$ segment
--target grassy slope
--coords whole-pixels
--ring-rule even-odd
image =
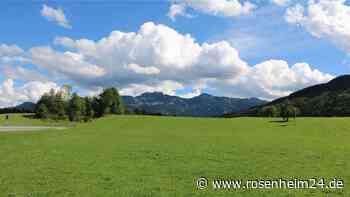
[[[71,130],[60,131],[16,133],[0,133],[0,196],[7,196],[12,193],[18,196],[132,196],[204,196],[263,196],[326,196],[326,192],[333,196],[350,196],[349,190],[285,190],[198,191],[194,183],[196,178],[203,176],[210,178],[216,177],[249,179],[266,178],[324,177],[328,178],[335,177],[345,179],[345,189],[350,181],[350,169],[348,153],[350,152],[350,119],[335,118],[331,119],[314,118],[298,119],[296,123],[289,123],[286,127],[281,123],[271,122],[267,119],[249,118],[227,119],[209,119],[124,116],[126,117],[108,117],[92,123],[79,125]]]

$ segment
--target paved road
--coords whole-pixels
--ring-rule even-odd
[[[57,129],[62,130],[60,129],[64,129],[67,127],[57,127],[41,126],[0,126],[0,132],[5,132],[22,131],[31,131],[44,130],[53,129]]]

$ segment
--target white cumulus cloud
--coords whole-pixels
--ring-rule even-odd
[[[93,62],[105,70],[106,74],[100,82],[96,79],[96,85],[107,84],[116,84],[122,87],[136,83],[152,83],[167,80],[177,81],[181,83],[190,83],[201,78],[232,77],[246,71],[248,66],[244,61],[240,59],[238,51],[225,41],[214,43],[198,43],[188,34],[181,34],[173,29],[163,25],[157,25],[151,22],[142,25],[138,32],[126,32],[114,31],[108,36],[97,41],[82,39],[73,41],[71,38],[57,38],[55,43],[63,45],[84,57],[86,61]],[[146,75],[152,75],[152,78],[147,77]]]
[[[46,69],[52,72],[56,72],[61,73],[67,76],[72,78],[76,78],[76,80],[82,79],[89,78],[89,79],[99,77],[104,75],[105,73],[104,69],[100,67],[89,62],[85,61],[84,56],[81,54],[70,52],[69,51],[62,53],[55,51],[49,47],[35,47],[30,50],[32,61],[33,63]]]
[[[289,2],[290,4],[290,0],[271,0],[271,2],[279,6],[286,6]]]
[[[296,90],[312,85],[329,81],[333,76],[313,68],[308,63],[299,63],[291,65],[282,60],[269,60],[251,66],[239,56],[239,51],[226,41],[207,43],[199,43],[191,35],[179,33],[174,29],[164,25],[147,22],[141,26],[137,32],[129,32],[113,31],[107,36],[96,41],[83,38],[76,40],[66,37],[59,37],[54,40],[54,44],[62,45],[65,49],[56,50],[51,47],[34,47],[30,49],[26,56],[36,68],[16,66],[5,66],[3,70],[6,78],[1,87],[0,97],[1,95],[0,106],[11,105],[17,102],[26,100],[35,101],[44,92],[51,88],[57,88],[56,84],[48,81],[66,80],[72,83],[86,93],[91,94],[98,92],[103,88],[113,86],[118,88],[122,94],[137,95],[145,92],[160,91],[167,94],[187,97],[207,92],[219,95],[237,97],[257,97],[271,99],[287,95]],[[15,80],[25,81],[25,85],[19,86],[14,85]],[[6,53],[10,55],[8,48]]]
[[[48,92],[51,90],[49,89],[59,90],[59,88],[56,83],[50,82],[46,82],[32,81],[24,84],[24,85],[17,87],[15,87],[13,79],[10,78],[5,80],[0,85],[0,107],[3,107],[14,106],[26,101],[36,102],[43,94]]]
[[[34,81],[32,80],[45,82],[49,81],[48,77],[33,69],[29,69],[19,66],[4,66],[3,70],[2,68],[3,73],[6,78],[10,78],[15,80],[26,81]]]
[[[138,74],[152,75],[159,74],[160,72],[160,70],[158,68],[154,67],[144,67],[137,64],[129,64],[127,67],[131,70]]]
[[[1,44],[0,47],[0,56],[16,56],[21,55],[24,51],[22,49],[15,45],[11,45]]]
[[[186,13],[186,8],[191,8],[199,12],[210,15],[228,17],[233,17],[248,14],[257,7],[255,5],[247,1],[242,3],[238,0],[180,0],[172,4],[169,10],[168,15],[172,20],[175,20],[175,17],[179,15],[182,16],[188,16]]]
[[[287,62],[282,60],[276,60],[272,59],[258,64],[251,67],[249,71],[245,74],[240,76],[238,80],[229,81],[228,80],[226,84],[222,84],[223,87],[224,85],[229,86],[224,89],[228,89],[231,87],[233,91],[233,95],[241,95],[241,97],[258,97],[268,99],[272,99],[288,95],[293,92],[302,88],[321,83],[325,83],[334,78],[331,74],[323,73],[316,69],[312,69],[310,65],[306,63],[299,63],[289,66]]]
[[[65,28],[71,29],[72,27],[66,17],[62,9],[60,8],[55,9],[55,8],[49,6],[44,4],[41,10],[41,15],[47,19],[48,21],[52,21],[57,23],[59,25]]]
[[[169,27],[148,22],[142,25],[138,32],[126,32],[114,31],[108,36],[96,41],[85,39],[74,40],[68,37],[56,38],[55,43],[65,46],[69,51],[64,53],[73,53],[84,57],[84,61],[97,65],[106,72],[104,76],[90,79],[86,76],[87,86],[100,87],[112,85],[117,86],[125,94],[137,95],[149,91],[162,91],[173,95],[179,90],[186,88],[194,90],[181,96],[192,96],[208,90],[219,95],[246,97],[258,97],[272,99],[281,96],[285,96],[294,91],[301,88],[330,80],[333,76],[321,72],[304,63],[300,63],[290,66],[283,60],[271,60],[252,66],[240,58],[239,51],[226,41],[210,43],[198,43],[191,35],[181,34]],[[68,69],[63,62],[62,69]]]
[[[174,21],[176,20],[176,16],[182,16],[190,18],[193,16],[187,13],[186,12],[186,5],[182,3],[183,4],[172,4],[170,8],[168,13],[168,17],[169,17]]]
[[[121,94],[126,95],[130,95],[135,96],[139,95],[143,93],[150,92],[162,92],[165,94],[170,95],[174,95],[176,94],[176,90],[184,88],[183,84],[182,84],[178,82],[169,80],[166,80],[161,82],[153,84],[131,84],[126,87],[121,89],[120,92]]]
[[[336,45],[344,50],[348,53],[350,53],[350,6],[347,5],[345,0],[310,0],[307,6],[303,7],[302,5],[298,4],[288,9],[285,16],[286,21],[292,24],[297,24],[304,28],[312,35],[318,38],[328,39]]]
[[[16,45],[14,45],[0,44],[0,64],[4,64],[23,63],[27,63],[31,60],[29,60],[25,57],[24,50],[19,47]]]

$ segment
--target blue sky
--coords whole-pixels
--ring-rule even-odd
[[[350,62],[348,46],[343,46],[339,40],[346,41],[348,35],[338,37],[337,30],[327,31],[328,26],[322,23],[312,25],[312,16],[308,12],[313,12],[313,8],[304,2],[290,1],[284,5],[279,5],[270,1],[249,1],[256,7],[248,12],[237,12],[237,8],[231,12],[225,12],[213,4],[202,4],[189,0],[177,1],[115,0],[99,1],[95,0],[73,1],[39,1],[5,0],[0,2],[1,31],[0,45],[15,46],[23,50],[21,54],[7,54],[0,56],[23,57],[30,59],[26,62],[0,62],[0,85],[0,94],[8,99],[1,105],[12,104],[13,95],[6,88],[5,82],[12,81],[14,85],[10,89],[26,92],[30,91],[41,92],[37,90],[26,90],[26,84],[35,82],[43,87],[58,87],[64,83],[72,83],[76,90],[88,94],[96,92],[105,86],[116,86],[122,93],[136,95],[146,91],[160,91],[185,97],[207,92],[218,95],[241,97],[258,97],[270,99],[285,95],[297,89],[321,82],[325,82],[335,76],[348,73]],[[173,38],[163,33],[171,30],[184,37],[189,34],[195,44],[177,47],[194,47],[199,44],[198,54],[205,54],[213,59],[209,59],[204,55],[193,55],[195,59],[183,64],[189,68],[180,72],[172,59],[163,59],[171,57],[161,54],[149,54],[154,57],[151,61],[145,57],[124,60],[120,62],[104,62],[104,54],[119,56],[125,52],[109,51],[103,54],[98,52],[98,57],[86,52],[86,46],[70,46],[54,43],[55,39],[65,37],[76,43],[81,39],[87,39],[95,43],[104,38],[108,38],[113,31],[138,33],[146,22],[152,22],[154,38],[162,38],[159,42],[146,42],[153,46],[162,42],[169,43]],[[61,60],[66,52],[71,52],[80,57],[83,64],[75,69],[85,70],[84,65],[103,70],[98,77],[91,75],[82,76],[76,72],[63,70],[73,65],[64,65],[68,60]],[[42,15],[43,5],[49,6],[56,15],[56,10],[61,10],[71,28],[66,28],[59,24],[58,20]],[[304,18],[300,20],[286,20],[286,12],[299,4],[305,9]],[[38,47],[52,49],[52,62],[36,58],[31,50]],[[134,76],[110,67],[123,65],[144,76]],[[169,15],[172,5],[181,5],[185,10],[171,19]],[[38,75],[32,73],[35,77],[23,80],[19,74],[34,70]],[[314,5],[327,9],[332,6],[325,0],[321,0]],[[275,79],[274,71],[285,73],[279,76],[278,86],[269,84]],[[343,8],[348,9],[347,1],[336,0]],[[175,50],[177,48],[161,43],[162,49]],[[23,99],[34,100],[39,96],[23,95]],[[223,4],[234,0],[221,0],[215,2]],[[214,10],[203,10],[204,6],[211,6]],[[346,14],[341,16],[329,16],[331,20],[338,17],[347,17]],[[44,76],[45,80],[37,80],[39,75]],[[297,13],[293,12],[290,18],[294,19]],[[303,66],[292,66],[300,63],[307,64]],[[113,43],[117,45],[122,44],[120,40]],[[136,44],[132,47],[146,47]],[[229,51],[239,53],[238,57]],[[253,78],[257,83],[249,83]],[[131,63],[139,66],[129,67]],[[224,65],[212,65],[220,62]],[[17,72],[22,68],[26,70],[22,72]],[[185,77],[178,77],[182,72]],[[246,1],[237,2],[243,5]],[[60,66],[54,63],[60,61]],[[155,72],[146,72],[147,69]],[[182,54],[187,59],[187,54]],[[181,55],[175,57],[181,59]],[[273,78],[269,79],[265,75]]]

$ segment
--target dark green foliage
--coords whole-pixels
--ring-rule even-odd
[[[91,103],[93,111],[94,111],[94,117],[96,118],[101,117],[103,116],[103,112],[101,106],[100,99],[96,97],[95,96],[92,100],[92,103]]]
[[[297,115],[299,110],[295,107],[292,105],[291,105],[289,101],[286,101],[286,102],[282,104],[280,108],[281,108],[280,111],[281,111],[280,114],[283,120],[288,122],[290,117],[296,118]]]
[[[101,93],[99,97],[100,101],[99,103],[100,105],[100,109],[102,113],[102,116],[106,114],[123,114],[124,112],[124,108],[121,101],[118,91],[114,88],[107,88],[109,89],[105,89],[102,94]]]
[[[91,98],[87,97],[84,98],[75,93],[71,96],[64,92],[56,92],[52,90],[48,93],[43,95],[37,104],[36,117],[44,119],[49,118],[57,120],[63,120],[68,117],[70,121],[89,121],[93,118],[101,117],[107,114],[123,114],[125,111],[118,92],[115,88],[105,89],[98,97]]]
[[[36,112],[36,117],[41,119],[45,119],[49,118],[49,111],[47,107],[44,103],[42,103],[38,105]]]
[[[77,122],[84,120],[84,119],[86,112],[86,106],[84,98],[81,97],[77,94],[75,92],[69,102],[68,112],[69,120],[72,121],[79,121]]]
[[[84,121],[86,122],[91,121],[94,116],[93,103],[93,99],[89,98],[90,97],[86,97],[84,98],[85,108]]]
[[[61,95],[62,94],[56,94],[54,101],[54,105],[53,106],[54,110],[53,111],[52,110],[53,114],[57,114],[54,116],[54,119],[61,120],[63,120],[67,118],[66,112],[66,108],[67,104],[63,99]]]
[[[280,116],[280,114],[279,109],[275,106],[271,105],[273,106],[268,106],[264,107],[260,110],[259,115],[265,117],[276,117]]]
[[[283,104],[287,102],[295,108],[296,113],[302,116],[350,116],[350,75],[344,75],[336,78],[325,84],[321,84],[309,87],[293,93],[289,96],[277,99],[271,102],[259,107],[252,108],[245,113],[251,115],[261,115],[261,111],[268,106],[275,106],[281,108],[285,107]],[[291,110],[287,108],[286,113]]]
[[[41,117],[41,115],[37,113],[39,113],[39,106],[44,106],[46,107],[48,111],[48,115],[47,118],[49,118],[57,120],[62,120],[66,119],[66,108],[67,104],[66,103],[63,99],[60,93],[61,92],[54,93],[56,92],[52,89],[49,94],[44,94],[38,102],[37,104],[38,108],[36,110],[36,115],[37,117]]]

